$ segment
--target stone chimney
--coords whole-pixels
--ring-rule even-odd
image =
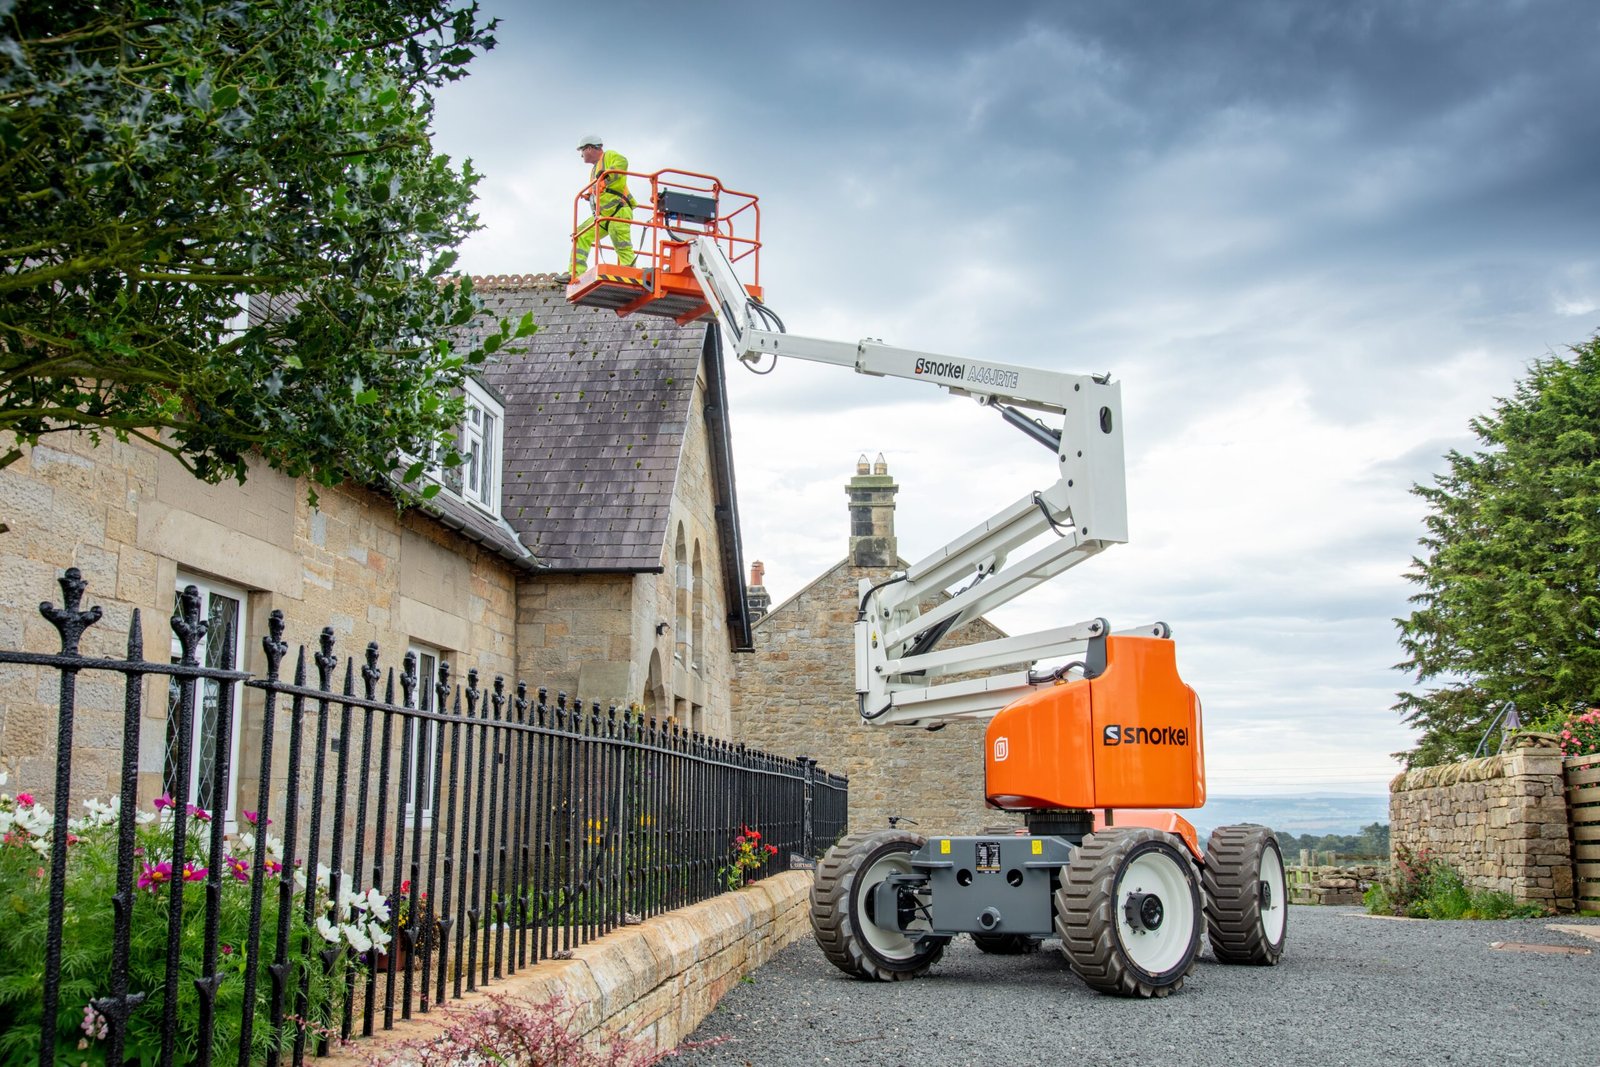
[[[851,522],[849,548],[849,561],[852,566],[870,568],[893,568],[898,560],[897,543],[894,530],[894,500],[899,488],[888,474],[886,462],[881,452],[872,465],[864,454],[859,457],[855,476],[847,485]]]
[[[765,569],[762,561],[752,561],[750,579],[745,592],[749,616],[752,624],[763,617],[770,610],[771,598],[765,589],[763,582]]]

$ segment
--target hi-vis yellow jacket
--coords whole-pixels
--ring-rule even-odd
[[[600,160],[594,164],[591,176],[594,185],[592,195],[596,216],[613,216],[623,213],[618,209],[626,208],[629,215],[636,202],[628,189],[626,175],[620,172],[626,171],[628,164],[627,158],[615,151],[605,150]],[[618,172],[608,175],[602,184],[601,175],[607,171]]]

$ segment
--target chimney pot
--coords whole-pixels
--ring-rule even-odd
[[[764,565],[762,561],[757,560],[752,562],[750,584],[753,586],[762,586],[764,575]]]
[[[866,475],[870,473],[870,466],[867,458],[865,454],[861,454],[858,458],[856,472],[859,475]]]
[[[873,473],[876,475],[887,475],[887,466],[885,458],[881,452],[876,457]]]

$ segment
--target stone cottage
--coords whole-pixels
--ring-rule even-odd
[[[472,461],[441,479],[446,489],[425,506],[399,512],[389,494],[356,485],[323,490],[310,505],[305,484],[256,465],[245,484],[204,485],[154,447],[67,434],[53,436],[0,474],[0,506],[11,532],[0,536],[0,638],[10,648],[54,652],[58,636],[38,612],[41,599],[61,600],[55,581],[68,566],[81,569],[106,617],[84,637],[87,654],[124,657],[131,614],[142,608],[146,658],[165,658],[176,591],[194,584],[213,626],[200,655],[207,664],[265,673],[261,643],[271,611],[283,611],[290,643],[313,645],[322,626],[332,627],[340,655],[359,657],[369,640],[379,644],[386,667],[416,652],[423,700],[440,662],[471,666],[604,703],[635,704],[703,732],[728,735],[733,654],[750,646],[721,367],[706,358],[706,328],[616,317],[612,312],[570,307],[552,276],[483,278],[478,284],[493,315],[532,312],[540,331],[508,346],[469,388],[462,437]],[[17,780],[42,785],[54,778],[54,673],[12,666],[0,672],[0,758]],[[152,798],[187,773],[192,796],[211,779],[221,695],[213,684],[197,701],[191,766],[175,767],[166,682],[154,678],[144,700],[140,794]],[[72,792],[81,797],[113,791],[120,762],[120,697],[107,681],[82,684]],[[235,687],[231,798],[255,796],[261,706],[257,690]]]
[[[733,733],[741,741],[763,750],[818,759],[824,767],[850,777],[850,831],[886,828],[890,816],[901,817],[921,833],[976,833],[986,827],[1021,823],[1019,818],[986,807],[983,780],[984,722],[959,722],[932,729],[870,726],[858,717],[854,675],[854,632],[860,579],[880,580],[907,563],[898,556],[894,522],[896,485],[880,455],[872,466],[862,457],[846,489],[849,503],[849,554],[790,598],[766,611],[753,625],[755,654],[736,661]],[[1007,636],[981,617],[951,632],[944,643],[962,645]],[[763,609],[768,602],[762,570],[754,570],[746,599]]]

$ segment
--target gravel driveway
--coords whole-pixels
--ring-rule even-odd
[[[1537,1064],[1543,1067],[1600,1067],[1600,942],[1546,929],[1547,922],[1576,923],[1600,932],[1600,920],[1390,921],[1367,918],[1355,907],[1295,907],[1290,911],[1287,948],[1277,968],[1226,966],[1204,955],[1181,991],[1164,1000],[1129,1001],[1096,994],[1070,973],[1055,941],[1025,957],[986,956],[965,937],[956,939],[928,976],[909,982],[882,984],[852,980],[833,968],[809,938],[783,951],[733,990],[692,1036],[698,1041],[727,1035],[727,1043],[684,1053],[674,1063],[685,1065],[966,1065],[1060,1064],[1199,1065],[1472,1065]],[[1593,949],[1588,956],[1491,949],[1492,941]]]

